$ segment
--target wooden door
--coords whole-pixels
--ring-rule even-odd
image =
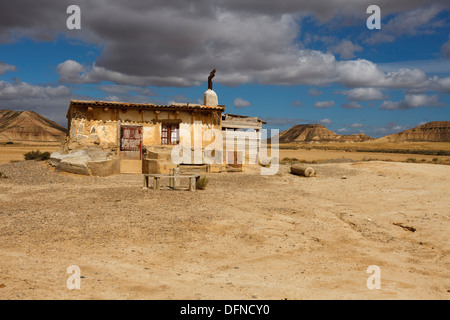
[[[120,146],[120,151],[121,159],[126,160],[142,160],[142,126],[121,126],[120,135],[121,133]]]

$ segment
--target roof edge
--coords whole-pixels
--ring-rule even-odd
[[[186,102],[188,103],[173,103],[169,105],[159,105],[151,103],[138,103],[118,102],[112,101],[90,100],[70,100],[70,106],[83,105],[94,107],[105,107],[128,108],[145,108],[152,109],[150,108],[161,109],[167,109],[171,108],[176,109],[187,109],[214,110],[218,110],[225,111],[225,105],[213,106],[209,106],[192,103]]]

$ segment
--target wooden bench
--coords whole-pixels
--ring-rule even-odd
[[[184,175],[157,174],[143,174],[144,179],[144,188],[149,188],[149,179],[153,177],[153,190],[160,190],[160,186],[161,184],[160,182],[162,178],[169,178],[169,186],[172,188],[177,188],[176,184],[177,184],[175,179],[180,179],[184,178],[189,179],[189,191],[195,191],[196,189],[197,182],[200,177],[200,174]]]

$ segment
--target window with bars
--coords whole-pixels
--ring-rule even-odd
[[[175,145],[179,143],[179,124],[176,124],[162,123],[161,136],[161,144],[164,145]]]

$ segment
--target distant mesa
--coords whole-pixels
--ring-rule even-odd
[[[301,125],[296,125],[289,129],[280,133],[279,140],[280,143],[309,143],[332,142],[362,142],[375,139],[362,133],[349,135],[339,135],[331,131],[324,126],[320,124],[299,124]]]
[[[450,142],[450,121],[433,121],[414,128],[380,138],[375,140],[375,142],[404,142],[411,141],[409,142],[419,141],[442,142]]]
[[[11,141],[12,142],[60,142],[66,137],[67,129],[56,123],[44,117],[33,111],[22,111],[0,110],[0,141],[5,142]]]
[[[363,142],[368,141],[384,143],[385,142],[417,142],[421,141],[438,142],[450,142],[450,121],[433,121],[414,128],[376,139],[362,133],[349,135],[340,135],[331,131],[321,124],[304,124],[296,125],[289,129],[280,133],[279,138],[279,143],[308,143],[312,144],[317,143],[342,142]]]

